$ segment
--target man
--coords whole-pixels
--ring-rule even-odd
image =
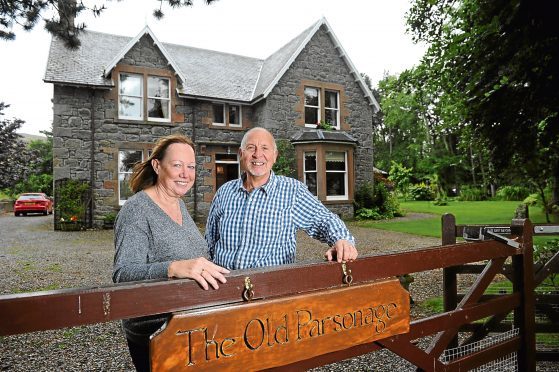
[[[258,127],[250,130],[244,135],[239,152],[243,174],[241,178],[227,182],[217,192],[212,202],[207,222],[205,237],[209,247],[210,256],[215,264],[231,269],[241,269],[294,263],[296,251],[296,230],[303,229],[309,236],[331,245],[324,255],[330,261],[335,259],[339,262],[353,260],[357,257],[354,239],[340,218],[331,212],[316,199],[302,182],[288,177],[274,175],[272,168],[278,155],[275,141],[270,132],[263,128]]]

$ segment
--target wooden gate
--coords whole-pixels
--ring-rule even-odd
[[[534,335],[559,335],[559,299],[555,289],[551,290],[541,286],[545,279],[559,272],[559,252],[557,252],[545,262],[534,262],[532,271],[534,275],[530,282],[525,282],[523,290],[531,290],[535,293],[527,299],[534,301],[526,305],[531,307],[526,315],[534,319]],[[474,241],[483,241],[489,239],[498,239],[507,243],[506,237],[511,233],[511,227],[493,224],[489,225],[456,225],[454,216],[449,214],[442,217],[442,244],[455,244],[458,237],[463,237],[467,240]],[[458,274],[481,274],[485,266],[475,263],[461,265],[444,269],[443,279],[444,285],[444,307],[446,311],[458,307],[458,301],[463,300],[464,295],[459,293],[457,286]],[[503,332],[511,328],[513,323],[509,313],[504,312],[495,315],[481,323],[473,324],[467,324],[461,327],[460,332],[464,332],[470,335],[459,344],[465,345],[482,339],[491,333]],[[559,225],[553,224],[538,224],[523,232],[525,254],[528,254],[526,242],[532,242],[534,236],[542,236],[559,235]],[[535,347],[535,361],[559,361],[559,346],[555,340],[553,349],[547,349]],[[514,266],[509,263],[502,266],[501,274],[513,284],[513,290],[518,284],[518,275],[514,270]],[[497,298],[509,292],[507,284],[499,289],[498,293],[484,294],[483,299]],[[449,345],[458,347],[458,341],[455,337]],[[515,321],[520,314],[513,313]],[[511,245],[516,243],[510,240]]]
[[[345,265],[329,262],[309,264],[298,264],[233,272],[228,278],[228,282],[216,291],[204,291],[192,280],[162,280],[120,284],[94,288],[71,289],[0,296],[0,336],[97,323],[148,315],[219,307],[246,306],[243,296],[248,276],[252,285],[253,294],[251,304],[261,301],[285,298],[289,296],[310,296],[318,291],[334,291],[401,275],[443,268],[450,270],[464,264],[486,262],[483,271],[458,303],[458,296],[447,296],[444,313],[411,321],[408,332],[293,361],[278,368],[283,369],[306,369],[353,357],[384,348],[388,349],[424,371],[462,371],[475,368],[511,352],[517,352],[520,371],[535,371],[533,266],[532,257],[532,224],[527,220],[513,220],[511,231],[515,244],[505,240],[491,240],[468,243],[455,243],[424,249],[364,257]],[[444,350],[453,343],[461,328],[488,317],[496,318],[514,310],[514,325],[519,331],[517,335],[485,349],[444,362],[440,358]],[[488,299],[482,294],[496,274],[502,272],[506,261],[511,260],[513,292]],[[422,349],[416,341],[429,336],[433,336],[429,347]],[[243,370],[261,370],[256,362],[242,365]],[[452,275],[445,274],[445,288],[452,288]],[[331,301],[337,301],[334,294]]]

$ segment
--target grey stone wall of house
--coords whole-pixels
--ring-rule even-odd
[[[322,26],[309,42],[274,88],[266,99],[266,105],[254,116],[259,120],[255,125],[265,126],[278,138],[292,137],[296,133],[305,128],[294,124],[301,114],[294,110],[300,99],[296,94],[296,90],[304,79],[340,84],[344,86],[345,95],[347,99],[345,103],[349,116],[345,118],[351,129],[349,133],[359,142],[355,150],[354,162],[355,166],[356,189],[366,181],[372,182],[373,178],[372,109],[361,88],[355,80],[344,60],[339,56],[339,52]],[[345,217],[353,216],[353,205],[349,204],[333,204],[327,205],[333,212]]]
[[[54,179],[69,178],[91,181],[92,164],[94,168],[93,205],[93,226],[102,226],[104,215],[119,209],[118,204],[118,149],[130,148],[131,144],[153,144],[161,137],[172,133],[185,131],[183,124],[163,124],[140,122],[123,122],[118,120],[117,103],[110,96],[108,90],[95,90],[84,87],[79,88],[55,85],[53,99],[53,162]],[[144,36],[124,57],[122,63],[153,68],[169,69],[166,60],[159,50],[153,47],[153,42],[149,36]],[[91,147],[93,143],[94,149],[94,159],[92,163]],[[185,111],[179,101],[178,111]],[[93,128],[95,134],[93,142],[91,137]],[[94,113],[92,127],[92,109]]]
[[[197,146],[197,165],[196,185],[188,194],[185,199],[189,209],[196,220],[200,222],[205,222],[210,208],[210,202],[206,201],[205,195],[213,195],[213,186],[204,184],[204,180],[214,176],[211,169],[207,169],[204,165],[212,162],[212,157],[201,153],[201,146],[208,146],[224,144],[231,144],[233,147],[240,144],[243,135],[246,131],[230,130],[224,127],[216,128],[211,128],[208,123],[211,122],[213,116],[212,107],[208,101],[190,100],[186,100],[182,110],[185,115],[184,133],[192,139]],[[248,106],[243,106],[243,116],[247,115],[252,117],[252,109]],[[197,127],[193,130],[194,122]]]

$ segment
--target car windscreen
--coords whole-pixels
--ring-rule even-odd
[[[42,195],[38,194],[29,194],[25,195],[21,195],[18,199],[19,200],[26,200],[37,199],[41,199],[43,198]]]

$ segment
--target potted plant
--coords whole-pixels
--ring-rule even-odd
[[[77,231],[83,229],[86,209],[86,204],[84,200],[89,188],[88,184],[82,181],[69,179],[61,183],[58,187],[56,198],[55,207],[59,221],[55,221],[59,230],[68,231]]]
[[[106,229],[111,229],[114,227],[114,223],[116,219],[117,213],[115,212],[109,212],[103,216],[103,228]]]

